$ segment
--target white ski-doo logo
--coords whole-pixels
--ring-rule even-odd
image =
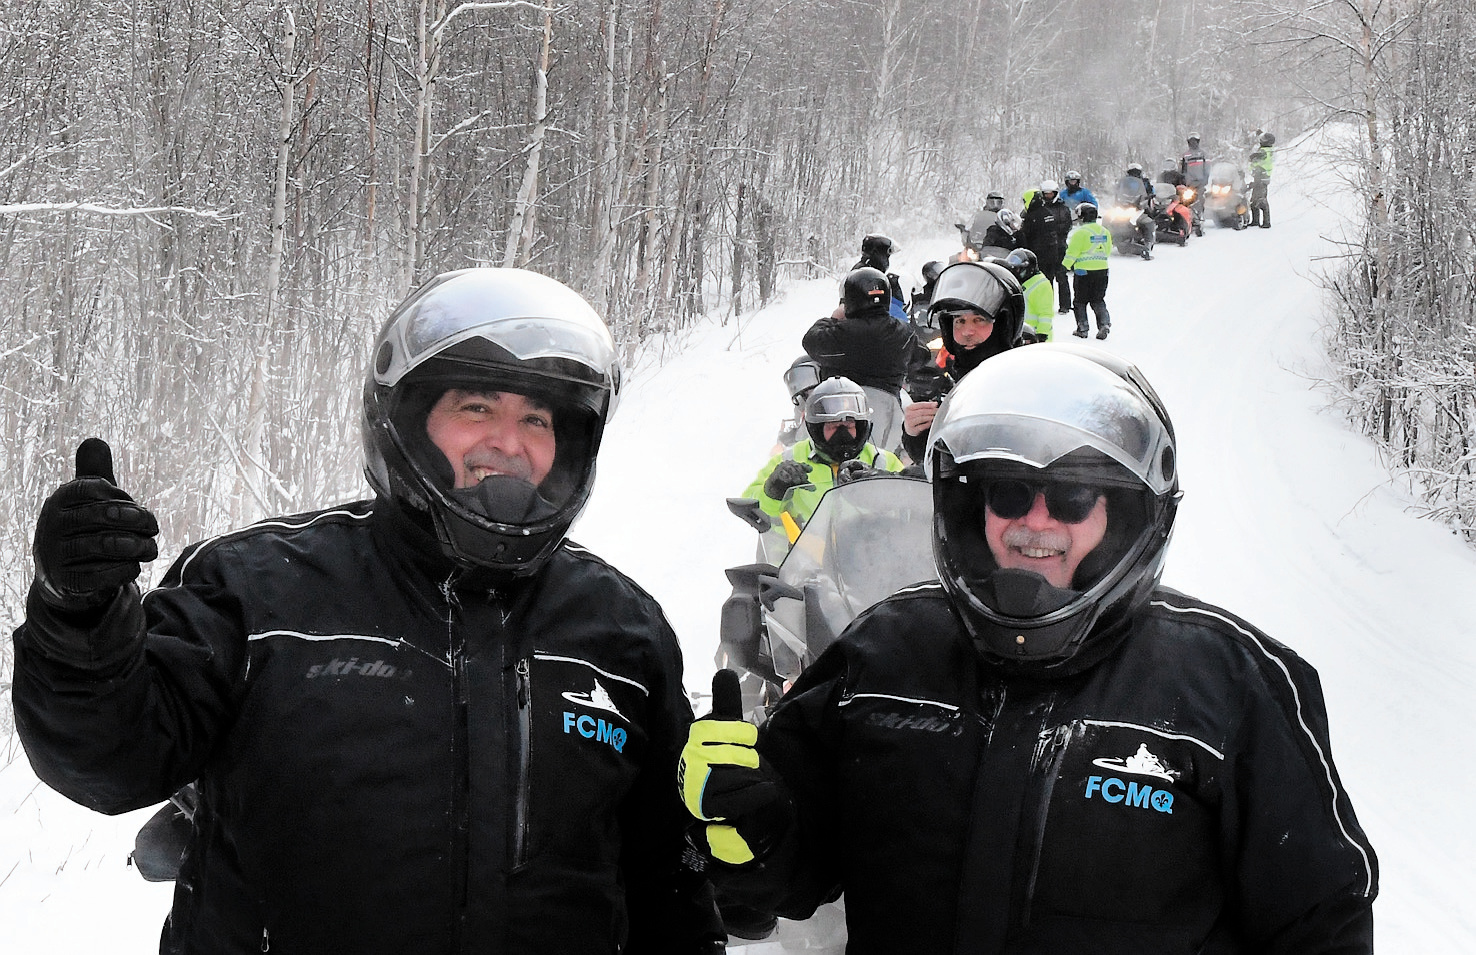
[[[1148,750],[1146,744],[1141,744],[1133,756],[1124,758],[1114,757],[1106,757],[1094,759],[1093,764],[1101,768],[1130,774],[1152,776],[1173,782],[1179,774],[1166,768],[1162,762]]]
[[[603,686],[596,680],[592,691],[585,693],[581,693],[573,691],[563,691],[562,696],[569,702],[608,712],[623,719],[627,719],[618,709],[615,703]]]

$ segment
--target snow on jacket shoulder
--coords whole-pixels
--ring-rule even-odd
[[[39,775],[68,796],[112,813],[161,801],[183,783],[198,777],[202,802],[162,945],[163,952],[327,951],[451,953],[471,949],[544,953],[693,951],[705,917],[700,881],[681,874],[678,864],[685,818],[669,784],[691,715],[681,683],[680,649],[656,602],[617,571],[569,543],[537,574],[510,592],[465,588],[424,574],[380,508],[362,503],[264,523],[188,548],[141,605],[104,620],[99,638],[131,640],[130,627],[145,627],[142,652],[105,680],[45,656],[47,621],[32,619],[18,631],[14,695],[18,726]]]
[[[1322,696],[1315,672],[1291,651],[1222,610],[1161,589],[1114,654],[1082,674],[1054,681],[1004,680],[982,665],[936,582],[906,589],[866,613],[799,679],[761,730],[759,751],[784,776],[800,820],[762,866],[717,873],[725,889],[752,904],[798,918],[840,888],[846,897],[850,953],[1032,953],[1089,951],[1103,955],[1335,955],[1370,952],[1377,863],[1333,767]]]

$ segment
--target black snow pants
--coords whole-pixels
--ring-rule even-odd
[[[1262,228],[1269,228],[1271,224],[1271,216],[1267,196],[1269,180],[1253,180],[1251,187],[1251,194],[1249,206],[1252,226],[1258,226]]]
[[[1097,327],[1099,332],[1110,328],[1110,316],[1105,303],[1105,294],[1107,289],[1109,269],[1079,272],[1074,275],[1075,291],[1074,313],[1077,330],[1084,333],[1091,330],[1086,311],[1089,305],[1096,318]]]

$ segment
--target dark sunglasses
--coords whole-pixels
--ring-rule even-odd
[[[1043,483],[1037,484],[1022,480],[994,480],[985,485],[985,498],[988,508],[999,517],[1008,520],[1020,519],[1030,512],[1038,493],[1043,493],[1048,512],[1052,518],[1067,524],[1081,523],[1090,515],[1103,492],[1101,488],[1077,484]]]

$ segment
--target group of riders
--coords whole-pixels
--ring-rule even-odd
[[[955,259],[996,257],[1016,248],[1030,248],[1042,261],[1042,268],[1055,280],[1052,265],[1072,223],[1100,219],[1110,228],[1117,251],[1150,260],[1155,243],[1160,239],[1184,246],[1190,236],[1203,236],[1203,221],[1208,217],[1222,228],[1271,227],[1267,188],[1272,174],[1274,134],[1256,129],[1247,161],[1250,181],[1241,165],[1227,160],[1213,161],[1205,152],[1199,132],[1189,133],[1182,156],[1167,159],[1154,181],[1139,161],[1130,162],[1102,201],[1084,184],[1080,171],[1067,171],[1063,187],[1048,178],[1022,194],[1023,213],[1007,209],[1003,193],[990,191],[983,206],[967,224],[957,223],[965,248]],[[1060,312],[1070,310],[1070,294],[1062,283]]]
[[[836,311],[816,321],[803,337],[804,351],[783,374],[794,412],[783,424],[771,456],[731,507],[761,532],[760,559],[779,564],[829,489],[860,478],[896,475],[921,479],[929,428],[944,396],[970,371],[1004,350],[1053,339],[1053,317],[1074,310],[1069,272],[1076,272],[1079,299],[1083,274],[1096,267],[1105,280],[1107,257],[1115,250],[1151,259],[1155,241],[1169,234],[1181,244],[1191,235],[1201,235],[1206,214],[1229,229],[1271,225],[1265,187],[1271,177],[1273,134],[1256,129],[1249,164],[1253,176],[1249,188],[1235,163],[1210,161],[1199,133],[1189,133],[1182,157],[1169,161],[1154,183],[1139,162],[1130,162],[1104,205],[1075,169],[1066,173],[1063,186],[1046,179],[1023,194],[1023,213],[1006,208],[1004,195],[993,191],[969,224],[957,223],[966,247],[947,262],[929,261],[921,268],[922,284],[906,296],[890,261],[899,248],[886,234],[864,236],[859,259],[843,279]],[[1099,296],[1092,304],[1098,319],[1097,339],[1107,338],[1110,326]],[[1077,302],[1077,337],[1087,337],[1084,300]]]

